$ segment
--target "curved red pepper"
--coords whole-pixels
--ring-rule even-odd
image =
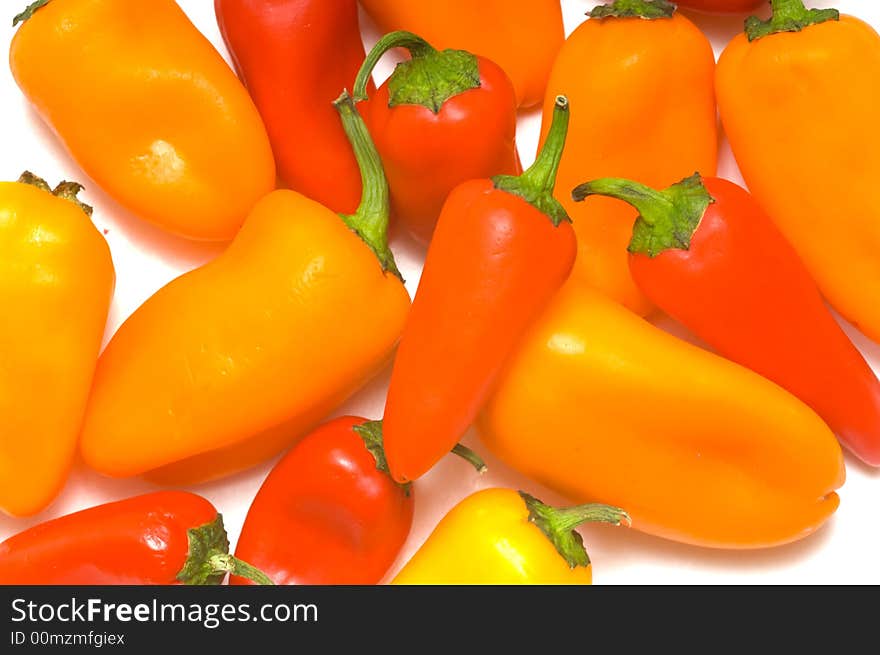
[[[375,65],[385,52],[394,47],[408,48],[412,58],[398,65],[390,77],[362,107],[361,112],[383,161],[390,188],[393,216],[421,243],[429,242],[447,195],[459,184],[472,179],[518,174],[521,170],[515,140],[517,102],[512,82],[501,68],[490,60],[462,51],[437,51],[421,38],[408,32],[392,32],[381,39],[369,54],[360,70],[353,92],[354,100],[367,100],[366,84]]]
[[[827,309],[817,287],[796,252],[745,190],[726,180],[693,176],[661,192],[631,181],[610,179],[598,180],[580,186],[572,193],[577,200],[594,194],[611,196],[628,202],[640,212],[630,247],[630,268],[637,286],[658,306],[695,333],[724,356],[770,378],[812,407],[858,457],[873,465],[880,465],[880,381]]]
[[[0,585],[116,585],[219,584],[228,572],[246,575],[263,584],[272,584],[261,572],[228,554],[228,541],[221,517],[209,501],[195,494],[175,491],[166,491],[147,494],[87,509],[36,525],[0,543]]]
[[[338,212],[354,213],[361,199],[361,180],[358,165],[332,104],[342,89],[350,87],[365,56],[360,34],[356,0],[215,0],[215,11],[219,26],[240,77],[248,89],[263,119],[270,137],[280,177],[287,186]]]
[[[567,278],[576,257],[576,238],[563,208],[552,196],[559,159],[563,149],[568,121],[568,101],[562,96],[557,101],[552,128],[534,165],[519,178],[505,177],[465,182],[451,193],[443,208],[394,364],[384,416],[386,456],[392,476],[402,482],[420,477],[463,435],[483,405],[504,362],[525,330]]]
[[[411,529],[414,506],[412,486],[396,484],[389,475],[384,455],[381,422],[347,416],[335,419],[321,426],[300,441],[272,470],[252,503],[237,545],[236,556],[246,560],[263,571],[278,584],[372,585],[379,583],[396,559]],[[463,447],[457,447],[456,452],[470,461],[480,470],[486,468],[478,457]],[[230,584],[252,584],[248,579],[232,576]]]
[[[768,0],[676,0],[675,4],[685,7],[696,9],[709,12],[730,13],[740,13],[753,10],[763,5],[768,5]]]

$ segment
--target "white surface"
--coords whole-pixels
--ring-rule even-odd
[[[817,534],[799,543],[771,550],[746,552],[705,550],[669,542],[632,531],[602,527],[587,527],[583,532],[594,566],[594,581],[599,584],[680,583],[880,583],[880,522],[877,518],[880,505],[880,475],[847,456],[848,480],[841,492],[842,503],[835,517]],[[117,272],[117,290],[108,325],[107,338],[134,309],[167,281],[217,255],[223,247],[197,245],[169,236],[130,215],[99,190],[73,162],[23,99],[5,65],[0,68],[0,179],[13,180],[26,168],[54,183],[64,178],[82,181],[88,188],[82,197],[95,207],[94,222],[107,233]],[[479,488],[490,486],[524,487],[550,503],[564,503],[564,499],[517,475],[487,455],[471,435],[464,442],[476,446],[486,457],[491,471],[479,479],[465,463],[449,457],[416,484],[417,509],[412,534],[391,574],[417,549],[443,514],[460,499]],[[156,488],[140,480],[108,480],[78,466],[61,496],[45,513],[31,519],[17,520],[0,516],[0,541],[38,521]],[[208,497],[225,516],[231,540],[235,541],[251,501],[272,463],[225,480],[191,489]],[[338,411],[370,417],[381,417],[387,372]],[[717,52],[742,28],[742,16],[725,17],[689,14],[712,40]],[[206,0],[179,0],[181,5],[197,26],[228,59],[214,18],[213,3]],[[814,7],[836,7],[880,27],[880,4],[863,0],[812,1]],[[538,136],[539,114],[532,112],[521,116],[518,142],[524,165],[532,162]],[[406,243],[394,242],[394,249],[412,294],[417,286],[420,254]],[[568,33],[584,19],[584,13],[597,3],[581,0],[562,0]],[[29,0],[4,3],[4,14],[0,19],[0,43],[4,52],[14,32],[7,19]],[[878,371],[880,348],[847,326],[847,330]],[[742,182],[726,143],[721,152],[720,175]],[[368,48],[376,40],[374,29],[364,21],[364,37]],[[376,74],[380,81],[390,72],[388,61]]]

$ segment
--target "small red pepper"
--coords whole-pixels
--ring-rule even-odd
[[[515,143],[517,101],[513,85],[503,70],[492,61],[460,50],[437,51],[423,39],[409,32],[397,31],[384,36],[369,53],[355,81],[353,96],[356,101],[367,100],[367,84],[377,62],[390,48],[401,47],[409,51],[412,59],[399,64],[361,111],[382,159],[389,182],[393,215],[419,242],[428,243],[446,198],[457,185],[468,180],[499,175],[513,175],[522,172]]]
[[[443,208],[392,370],[384,421],[386,455],[392,477],[401,482],[418,478],[452,447],[471,424],[492,389],[492,385],[517,341],[567,278],[576,257],[576,239],[564,209],[552,196],[558,166],[566,138],[569,113],[568,100],[560,95],[556,103],[553,122],[544,145],[533,166],[520,177],[503,176],[468,181],[453,190]]]
[[[251,566],[228,554],[229,544],[221,516],[209,501],[195,494],[176,491],[164,491],[146,494],[80,511],[36,525],[0,543],[0,585],[117,585],[220,584],[228,572],[246,576],[261,584],[273,584],[266,576]]]
[[[633,181],[605,178],[578,186],[572,193],[576,201],[591,195],[609,196],[628,202],[640,212],[629,248],[630,268],[635,282],[652,302],[699,336],[722,355],[757,372],[785,388],[814,409],[856,455],[871,465],[880,465],[880,383],[866,361],[833,318],[801,259],[745,189],[725,180],[695,175],[660,192]]]
[[[753,10],[763,5],[767,5],[769,0],[676,0],[675,4],[685,7],[708,12],[727,13],[741,13]]]
[[[252,503],[237,545],[236,555],[258,567],[278,584],[374,585],[379,583],[396,559],[411,529],[414,505],[412,485],[399,485],[389,476],[384,454],[381,422],[346,415],[324,424],[300,441],[272,470]],[[477,455],[460,445],[452,451],[468,460],[481,472],[486,467]],[[248,579],[232,576],[230,584],[253,584]]]
[[[332,104],[343,88],[350,87],[365,56],[358,23],[356,0],[215,0],[215,11],[219,26],[240,77],[250,93],[265,123],[276,159],[279,176],[287,186],[338,212],[354,213],[361,199],[361,180],[358,165]]]

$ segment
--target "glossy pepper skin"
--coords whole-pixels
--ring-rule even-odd
[[[627,204],[609,198],[591,198],[582,204],[571,201],[570,190],[585,180],[603,177],[623,177],[661,188],[697,171],[712,176],[717,166],[717,122],[713,87],[715,60],[710,42],[694,24],[670,6],[617,0],[614,4],[596,6],[590,17],[570,34],[554,63],[547,89],[567,94],[574,108],[568,145],[559,168],[557,197],[573,220],[578,242],[578,256],[572,275],[639,314],[649,313],[651,305],[631,279],[626,252],[636,214]],[[549,128],[554,97],[548,95],[544,107],[543,140]]]
[[[114,268],[107,243],[90,221],[91,208],[75,200],[80,185],[64,181],[53,192],[44,181],[26,172],[18,182],[0,182],[0,301],[7,310],[0,325],[0,426],[0,510],[14,516],[29,516],[43,510],[55,497],[65,482],[73,458],[115,284]]]
[[[574,233],[563,210],[552,197],[556,169],[565,141],[569,110],[566,98],[559,96],[553,133],[533,166],[519,178],[501,176],[490,180],[473,180],[456,187],[443,207],[392,371],[384,415],[385,448],[391,474],[399,483],[417,479],[431,468],[461,437],[478,413],[504,363],[516,343],[568,276],[577,253]]]
[[[880,103],[880,36],[866,23],[830,9],[807,11],[798,0],[773,3],[775,20],[768,23],[752,20],[748,29],[754,40],[742,33],[731,41],[718,62],[717,85],[720,112],[734,155],[753,196],[798,252],[827,300],[836,310],[874,340],[880,340],[880,259],[875,254],[880,246],[880,189],[876,183],[880,172],[880,134],[874,128]],[[798,32],[774,32],[785,19],[803,28]],[[769,133],[766,126],[783,126]]]
[[[270,136],[279,176],[287,186],[338,212],[354,213],[361,199],[361,183],[358,165],[332,104],[342,88],[350,87],[365,56],[359,29],[356,0],[215,0],[215,11],[222,34],[239,74],[259,110]]]
[[[768,0],[676,0],[675,4],[682,7],[691,8],[703,11],[717,13],[738,13],[750,11],[766,5]]]
[[[522,107],[532,106],[541,102],[552,62],[564,39],[564,29],[560,3],[556,0],[452,0],[441,2],[413,2],[409,0],[361,0],[362,5],[384,33],[405,30],[419,35],[439,49],[461,49],[477,54],[497,63],[509,76],[516,90],[517,104]]]
[[[455,584],[459,585],[564,584],[592,585],[591,563],[576,527],[587,522],[603,522],[615,525],[628,524],[627,513],[618,508],[594,504],[560,509],[547,506],[528,494],[507,489],[494,488],[479,491],[464,499],[444,517],[427,540],[393,580],[392,584],[415,585]]]
[[[412,525],[415,498],[413,486],[397,484],[389,475],[383,449],[381,422],[346,415],[325,423],[300,441],[275,467],[265,481],[250,508],[237,545],[236,556],[259,568],[278,584],[374,585],[379,583],[396,559],[408,536]],[[464,455],[480,470],[486,467],[473,453],[464,448]],[[253,584],[247,578],[231,577],[230,584]]]
[[[194,493],[163,490],[93,507],[36,525],[0,543],[0,585],[136,585],[219,584],[229,571],[251,576],[262,584],[272,584],[263,574],[228,554],[228,541],[221,517],[209,501]]]
[[[602,502],[626,507],[635,529],[677,541],[718,548],[758,548],[798,540],[820,527],[836,509],[840,500],[834,490],[843,484],[845,474],[842,453],[833,433],[812,410],[775,384],[742,367],[674,337],[574,280],[566,285],[517,350],[477,425],[485,446],[512,468],[578,502]]]
[[[23,20],[10,47],[10,65],[17,84],[45,121],[51,126],[75,160],[109,195],[136,215],[178,235],[201,240],[229,240],[235,235],[252,206],[275,187],[275,166],[265,128],[247,92],[208,40],[201,35],[174,0],[41,0],[15,20]]]
[[[346,94],[337,104],[365,171],[365,199],[355,216],[341,216],[294,191],[278,190],[260,201],[229,248],[217,259],[172,281],[144,303],[118,330],[99,360],[81,441],[81,452],[87,464],[105,475],[124,477],[148,473],[159,482],[178,485],[217,478],[247,468],[282,451],[383,368],[401,335],[410,302],[387,245],[388,195],[381,164],[350,98]]]
[[[521,173],[516,146],[516,101],[513,86],[503,70],[490,60],[462,51],[437,51],[420,37],[407,32],[395,32],[383,37],[368,55],[355,83],[353,95],[356,100],[367,100],[366,83],[375,64],[389,48],[406,47],[413,58],[399,65],[371,99],[360,106],[382,160],[389,180],[393,216],[422,244],[429,242],[446,198],[455,187],[468,180]]]
[[[811,406],[856,455],[871,465],[880,465],[880,381],[828,310],[812,278],[795,251],[745,190],[729,181],[695,175],[661,192],[631,181],[608,179],[583,184],[574,190],[577,198],[599,193],[629,202],[639,213],[630,247],[630,266],[635,281],[652,302],[707,342],[716,352],[769,378]]]

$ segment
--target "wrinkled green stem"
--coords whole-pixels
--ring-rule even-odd
[[[771,0],[772,14],[768,20],[762,20],[754,16],[749,17],[745,24],[745,30],[750,42],[780,32],[798,32],[810,26],[828,21],[839,21],[839,11],[835,9],[807,9],[803,0]]]
[[[592,18],[640,18],[650,20],[672,17],[676,9],[676,5],[666,0],[615,0],[611,3],[597,6],[588,14]]]
[[[394,48],[401,47],[409,51],[410,56],[415,59],[437,52],[429,43],[417,35],[406,31],[397,31],[386,34],[378,41],[368,54],[357,75],[353,89],[352,96],[356,103],[367,99],[366,89],[374,68],[387,51]]]
[[[15,27],[20,23],[22,23],[30,18],[37,11],[49,3],[52,0],[37,0],[28,6],[20,13],[13,18],[12,26]]]

